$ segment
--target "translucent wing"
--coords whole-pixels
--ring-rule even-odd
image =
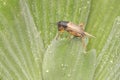
[[[81,34],[85,32],[84,31],[81,27],[70,22],[70,23],[67,24],[67,26],[66,30],[71,31],[73,31]]]
[[[81,26],[76,25],[70,22],[71,23],[68,23],[67,27],[68,26],[66,30],[66,31],[70,31],[78,33],[82,36],[84,37],[85,35],[89,37],[93,37],[96,38],[94,36],[84,31],[82,23]]]

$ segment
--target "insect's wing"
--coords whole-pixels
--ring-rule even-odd
[[[72,31],[79,33],[83,33],[84,31],[82,28],[72,23],[68,23],[67,27],[68,25],[67,30]]]
[[[67,26],[68,31],[72,31],[78,33],[80,33],[82,35],[86,35],[86,36],[95,38],[96,37],[84,31],[82,27],[81,29],[81,27],[76,25],[72,23],[68,24],[68,28]]]

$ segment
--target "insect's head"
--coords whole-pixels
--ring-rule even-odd
[[[67,21],[61,21],[57,22],[59,32],[60,31],[63,31],[66,27],[67,29],[67,24],[70,22]]]

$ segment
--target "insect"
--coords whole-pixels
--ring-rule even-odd
[[[95,37],[90,34],[84,31],[84,24],[82,23],[79,25],[77,25],[71,22],[67,21],[59,21],[58,23],[57,21],[58,30],[60,33],[66,31],[70,33],[71,34],[76,37],[80,37],[82,39],[83,45],[85,48],[86,46],[84,40],[84,39],[86,36],[91,37]],[[56,38],[60,37],[59,36],[59,33],[58,36]]]

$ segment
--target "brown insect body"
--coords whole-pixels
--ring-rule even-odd
[[[70,23],[67,24],[67,26],[68,26],[65,30],[71,34],[77,37],[85,37],[85,34],[83,28],[70,22]]]
[[[64,21],[60,21],[56,24],[58,24],[58,31],[63,32],[64,30],[77,37],[85,38],[84,37],[86,36],[93,37],[95,37],[91,35],[84,31],[83,27],[85,26],[83,24],[77,25],[73,24],[72,22]]]
[[[58,27],[58,31],[61,32],[67,31],[68,32],[73,35],[77,37],[81,37],[82,39],[83,46],[85,49],[86,51],[86,45],[84,41],[85,36],[91,37],[95,37],[91,35],[84,31],[84,25],[83,24],[77,25],[73,24],[72,22],[64,21],[60,21],[57,23]],[[56,40],[59,36],[59,33],[56,38]]]

